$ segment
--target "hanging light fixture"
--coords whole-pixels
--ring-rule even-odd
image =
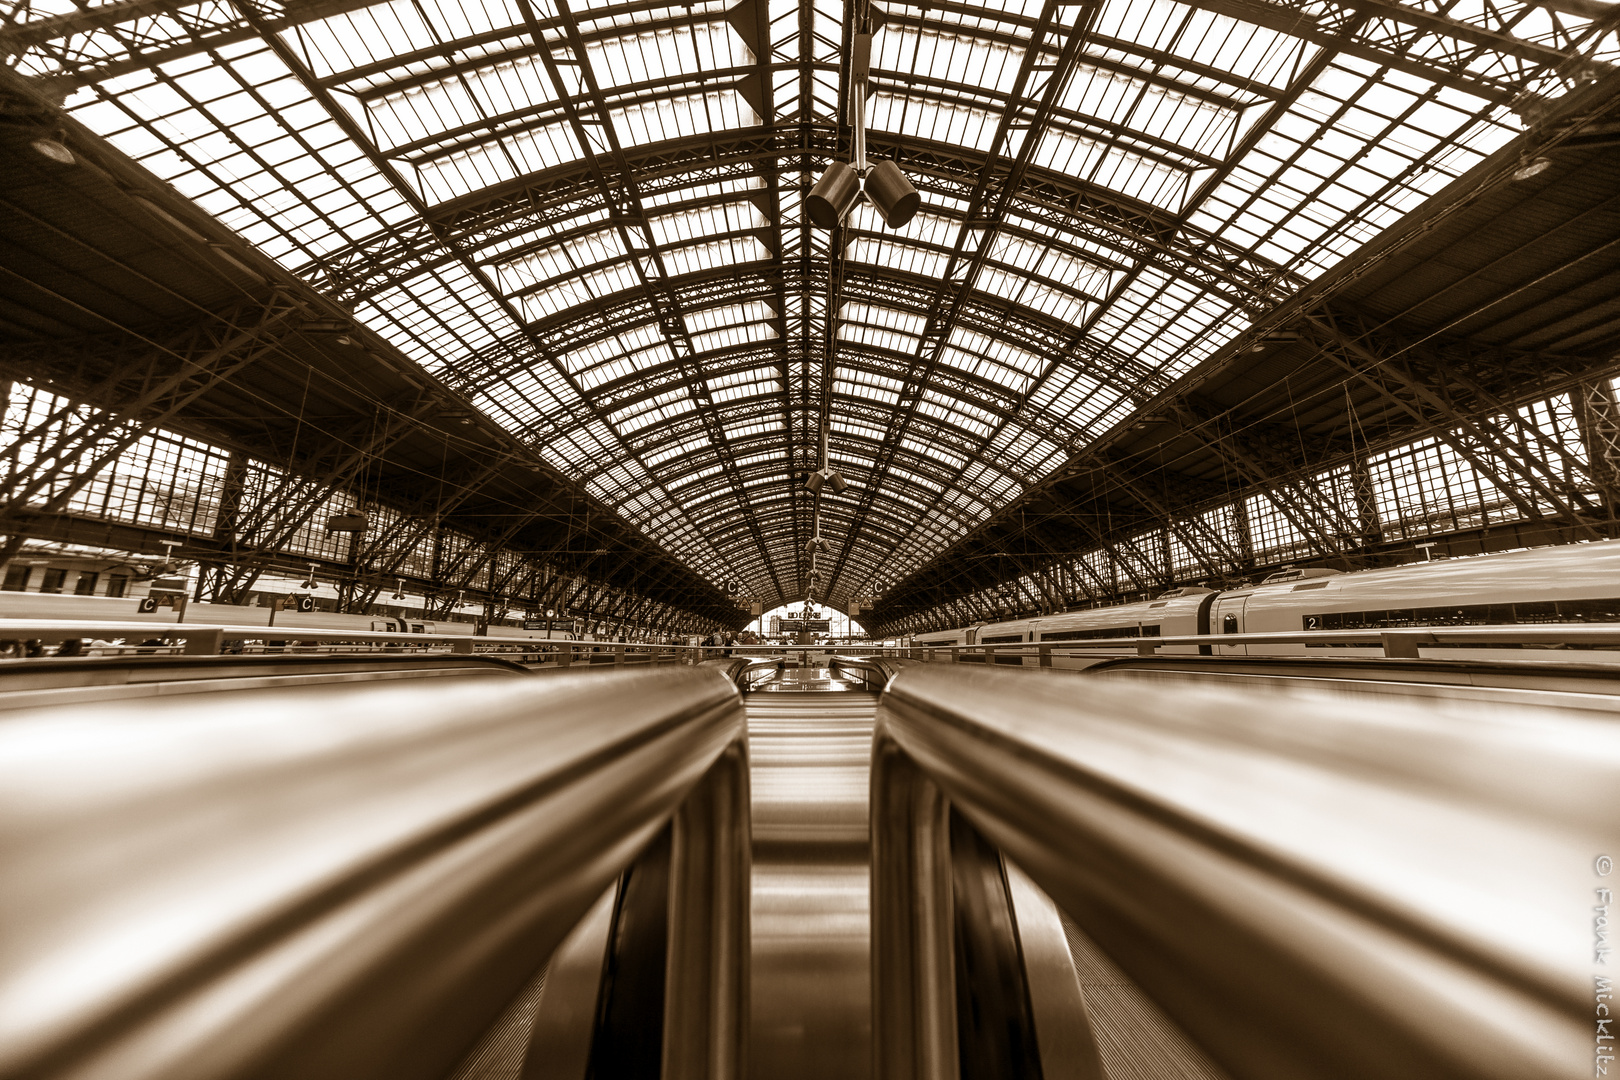
[[[1535,177],[1546,171],[1552,164],[1551,160],[1545,157],[1537,157],[1533,159],[1525,158],[1511,176],[1513,181],[1524,181]]]
[[[865,192],[871,199],[889,227],[895,229],[903,228],[917,212],[921,204],[920,195],[892,160],[885,159],[878,162],[867,174],[865,180]]]
[[[391,598],[395,600],[401,600],[405,599],[405,580],[402,578],[397,578],[396,591]]]
[[[893,160],[883,160],[869,166],[866,150],[865,108],[872,39],[870,26],[855,35],[851,63],[851,92],[849,107],[854,132],[853,163],[834,161],[814,186],[806,201],[806,212],[816,227],[836,229],[863,194],[870,199],[890,228],[900,229],[909,222],[921,205],[921,196]]]
[[[820,228],[833,229],[839,224],[853,207],[860,196],[860,179],[855,169],[847,163],[834,161],[813,188],[807,200],[806,210],[813,223]]]
[[[76,157],[64,142],[61,135],[47,137],[42,137],[34,140],[29,144],[35,152],[59,165],[76,165]]]
[[[309,569],[307,577],[301,584],[301,588],[308,590],[313,590],[319,587],[316,578],[316,572],[318,568],[318,564],[309,564]]]

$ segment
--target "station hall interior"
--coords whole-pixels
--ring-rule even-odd
[[[1581,0],[0,0],[0,1075],[0,1080],[697,1080],[1255,1080],[1615,1076],[1607,964],[1620,793],[1620,5]]]

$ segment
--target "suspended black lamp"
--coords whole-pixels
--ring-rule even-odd
[[[851,64],[849,111],[853,129],[853,163],[833,162],[814,186],[806,201],[806,212],[815,226],[828,229],[836,228],[861,197],[863,182],[865,195],[872,200],[889,227],[900,228],[909,222],[921,205],[920,195],[893,161],[885,160],[869,167],[866,151],[865,110],[872,35],[868,30],[855,35]]]
[[[865,176],[865,190],[890,228],[898,229],[904,227],[921,207],[921,196],[893,161],[885,159],[878,162]]]
[[[819,493],[825,484],[830,484],[833,494],[842,493],[849,485],[837,470],[825,468],[821,470],[810,472],[806,478],[805,488],[814,493]]]
[[[860,180],[853,166],[843,162],[833,162],[813,188],[806,202],[806,210],[811,220],[816,226],[827,229],[835,228],[851,210],[860,194]]]

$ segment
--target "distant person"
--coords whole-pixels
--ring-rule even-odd
[[[84,639],[68,639],[61,644],[54,655],[61,657],[75,657],[87,655]]]

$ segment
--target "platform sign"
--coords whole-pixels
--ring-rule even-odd
[[[815,633],[829,633],[831,629],[831,621],[827,619],[783,619],[780,623],[782,633],[798,633],[802,632]]]

